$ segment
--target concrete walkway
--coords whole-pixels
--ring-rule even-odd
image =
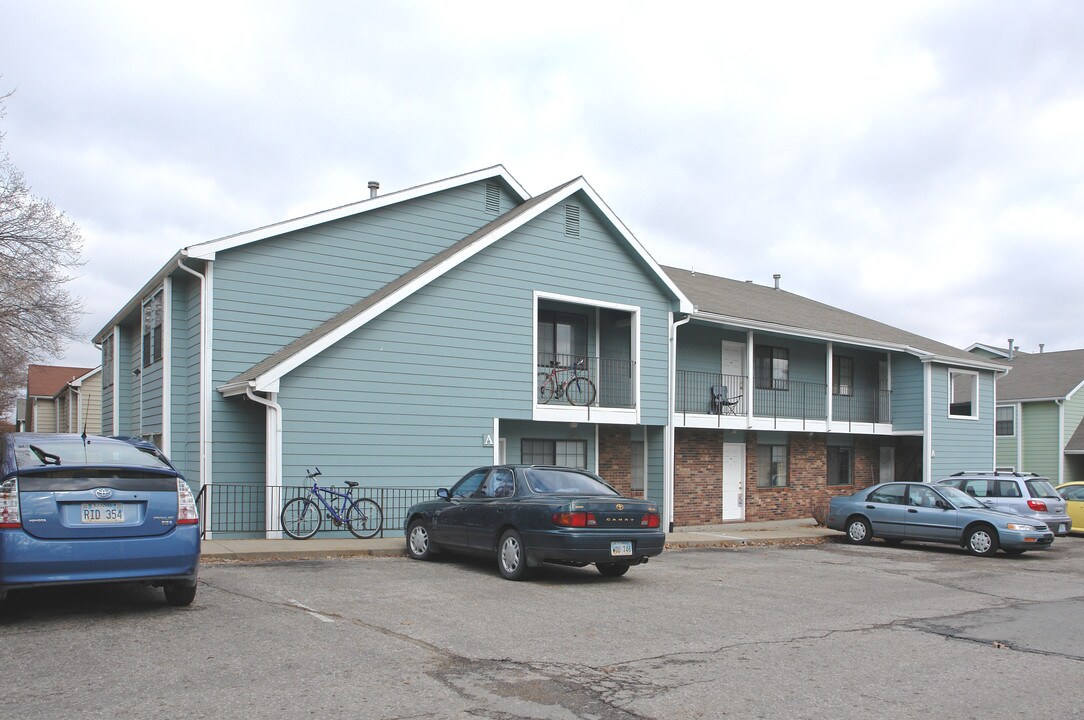
[[[304,559],[322,559],[357,556],[374,556],[397,557],[406,555],[404,538],[400,536],[365,540],[352,538],[295,540],[237,539],[203,539],[202,554],[205,561],[217,562]],[[752,545],[816,543],[843,534],[817,525],[812,519],[741,523],[676,528],[674,532],[667,534],[666,549],[671,550],[710,547],[730,547]]]

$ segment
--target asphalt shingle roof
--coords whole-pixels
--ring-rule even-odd
[[[997,396],[999,401],[1015,401],[1032,399],[1065,398],[1084,381],[1084,350],[1064,351],[1017,355],[1010,363],[1012,370],[997,382]]]
[[[665,271],[697,307],[698,312],[715,314],[753,322],[852,338],[858,340],[876,341],[896,346],[906,346],[947,358],[953,358],[970,363],[989,361],[955,347],[871,319],[863,316],[779,289],[671,267],[663,267]]]

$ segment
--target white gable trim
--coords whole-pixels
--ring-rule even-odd
[[[292,355],[251,382],[221,386],[218,390],[224,394],[241,393],[245,384],[258,392],[271,391],[282,377],[338,342],[414,293],[516,230],[522,227],[577,192],[583,192],[607,218],[618,232],[664,284],[673,292],[686,312],[692,309],[692,304],[674,284],[623,225],[609,210],[581,176],[565,186],[548,198],[518,215],[483,237],[445,259],[346,323]]]
[[[366,212],[378,209],[479,181],[499,177],[508,184],[522,203],[531,197],[501,164],[492,167],[364,200],[195,245],[187,248],[189,257],[200,259],[214,259],[215,253],[250,243]]]

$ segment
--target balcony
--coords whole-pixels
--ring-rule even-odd
[[[745,419],[751,401],[753,419],[782,420],[821,421],[827,429],[828,384],[796,381],[766,381],[775,387],[755,387],[752,393],[747,392],[748,378],[743,376],[691,371],[677,371],[675,392],[675,410],[678,414],[716,416],[721,420],[731,417]],[[834,423],[863,424],[887,424],[891,422],[890,391],[852,387],[848,395],[832,394],[832,419]],[[737,427],[746,427],[736,420],[717,424]]]
[[[635,363],[625,359],[607,358],[539,353],[536,381],[536,401],[538,405],[552,408],[575,407],[630,409],[635,407],[634,377]]]

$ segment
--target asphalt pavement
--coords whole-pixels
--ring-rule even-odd
[[[306,540],[278,539],[235,539],[205,538],[202,543],[202,557],[209,561],[246,561],[296,559],[318,559],[355,556],[376,556],[393,557],[406,555],[405,540],[402,536],[366,539],[342,538],[328,539],[317,537]],[[818,525],[811,519],[734,523],[679,528],[667,534],[666,549],[682,549],[706,547],[730,547],[748,545],[805,544],[820,542],[843,534]]]

